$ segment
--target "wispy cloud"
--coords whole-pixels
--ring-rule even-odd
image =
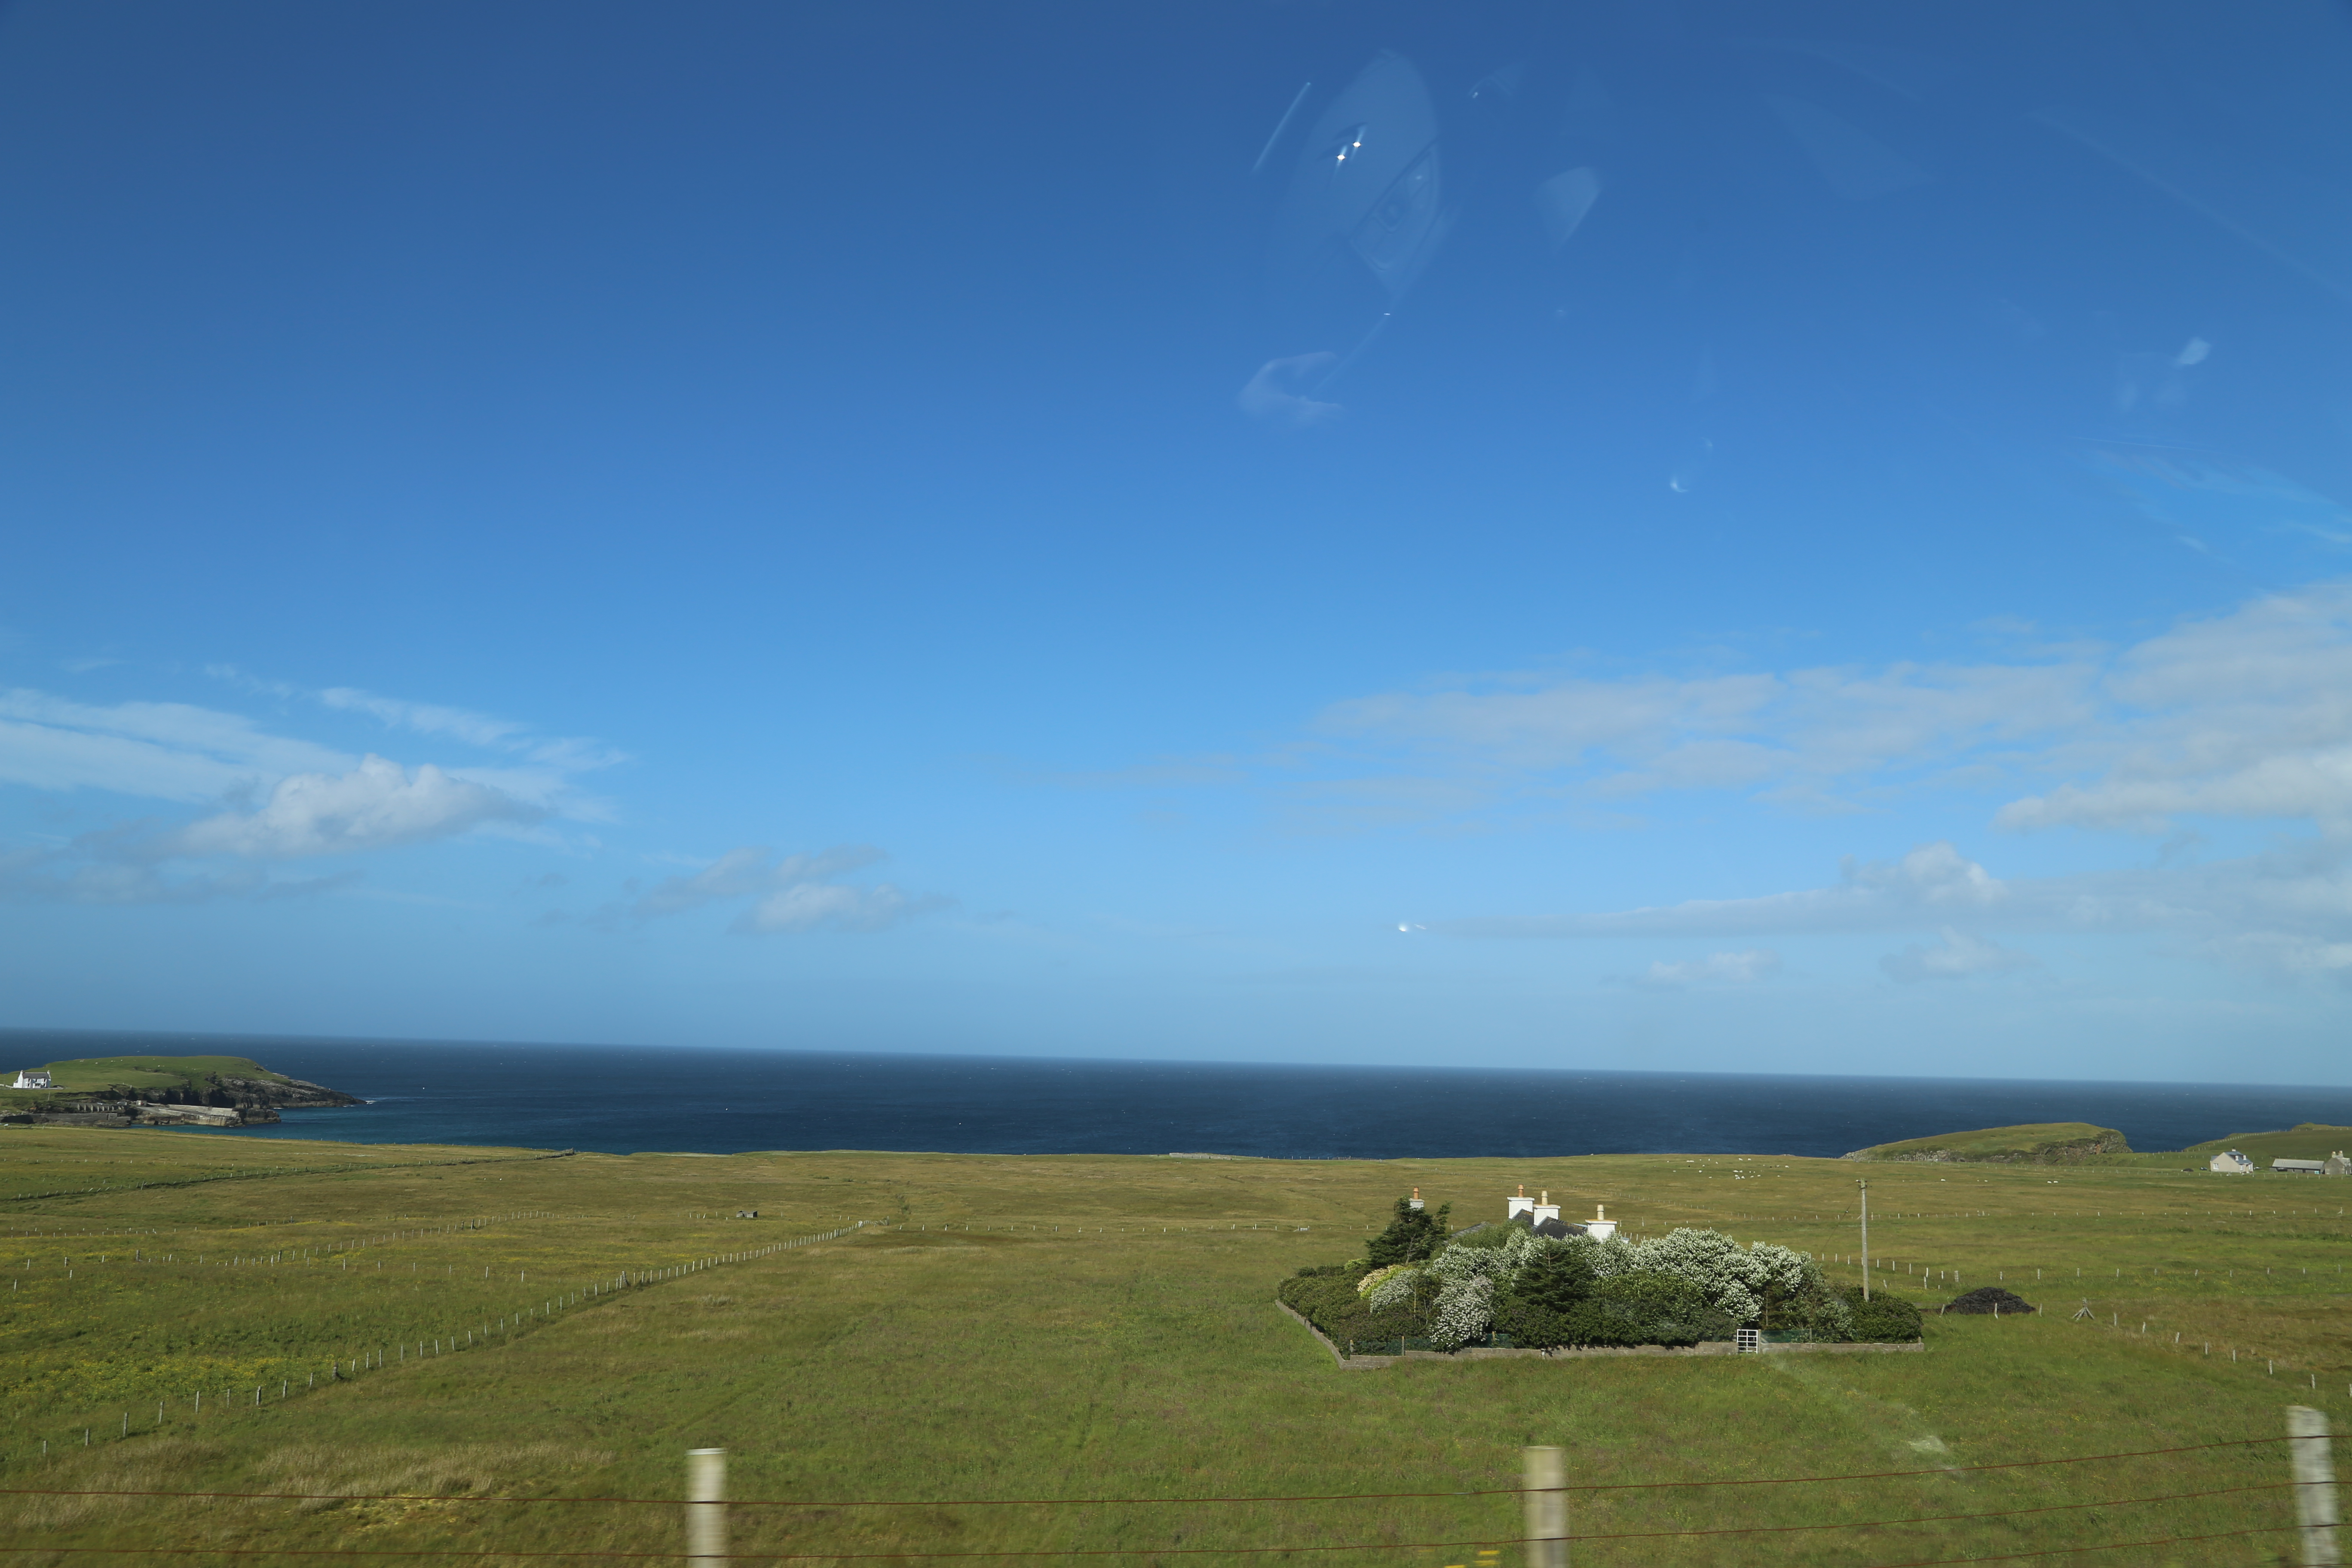
[[[428,763],[410,771],[380,756],[369,755],[342,774],[300,773],[278,781],[267,802],[250,812],[230,811],[193,823],[167,838],[172,853],[186,857],[231,856],[256,858],[290,858],[378,849],[455,836],[490,822],[533,822],[544,817],[545,811],[482,784],[455,776]]]
[[[180,703],[128,702],[107,706],[88,705],[22,689],[0,691],[0,780],[50,790],[94,788],[155,799],[194,803],[216,799],[259,779],[304,772],[339,772],[353,766],[357,759],[335,749],[268,732],[245,716]]]
[[[1666,676],[1493,674],[1349,700],[1328,707],[1310,725],[1314,751],[1296,750],[1260,774],[1298,808],[1361,824],[1465,822],[1500,813],[1619,810],[1651,797],[1714,791],[1804,811],[1881,810],[1922,789],[1995,795],[1998,825],[2016,830],[2066,826],[2157,832],[2183,816],[2307,821],[2352,831],[2352,584],[2336,583],[2262,598],[2120,647],[2064,646],[2010,658]]]
[[[693,874],[666,879],[635,900],[629,912],[639,921],[683,912],[715,903],[748,900],[731,925],[737,931],[799,933],[823,930],[877,931],[917,915],[950,906],[953,900],[939,896],[914,897],[887,883],[853,886],[834,879],[887,858],[883,852],[869,846],[840,846],[818,853],[777,857],[772,848],[754,846],[731,850]]]
[[[274,730],[244,714],[182,702],[84,703],[34,689],[0,689],[0,782],[55,792],[95,791],[212,811],[179,824],[142,815],[66,842],[15,850],[0,868],[0,894],[85,902],[186,902],[211,899],[277,897],[340,886],[348,877],[289,880],[248,864],[383,850],[483,830],[529,834],[555,815],[591,819],[606,814],[603,805],[574,787],[575,773],[618,759],[592,742],[536,737],[523,725],[450,708],[381,699],[347,689],[315,694],[218,669],[210,672],[280,702],[315,698],[328,710],[353,711],[476,756],[406,765],[373,752],[360,754]]]
[[[317,895],[347,888],[360,878],[355,870],[306,878],[282,878],[249,865],[194,868],[169,866],[136,839],[135,831],[148,825],[133,825],[133,835],[117,829],[86,837],[67,846],[0,853],[0,897],[37,901],[95,905],[191,904],[224,900],[263,900]]]
[[[2032,956],[1945,926],[1935,946],[1912,945],[1880,959],[1880,967],[1891,977],[1906,984],[1934,979],[1956,979],[2034,967],[2039,963]]]
[[[1743,985],[1763,981],[1778,971],[1781,961],[1777,953],[1765,948],[1711,953],[1703,958],[1679,962],[1654,961],[1636,982],[1648,988],[1684,989],[1709,985]]]
[[[1999,878],[1948,843],[1925,845],[1895,861],[1847,861],[1833,884],[1761,896],[1594,912],[1432,921],[1432,931],[1466,938],[1581,940],[1633,937],[1727,938],[1811,934],[1931,933],[1939,941],[1890,955],[1881,966],[1900,981],[1957,977],[2027,967],[2037,960],[1996,944],[1987,932],[2158,933],[2212,960],[2284,978],[2333,977],[2352,982],[2352,841],[2324,839],[2288,845],[2263,854],[2190,866],[2168,865],[2044,878]]]
[[[1709,937],[1915,929],[1943,924],[1958,911],[1979,913],[2004,907],[2014,896],[2013,889],[1944,841],[1917,847],[1897,860],[1886,862],[1847,861],[1834,885],[1744,899],[1687,901],[1673,905],[1596,913],[1476,918],[1431,921],[1431,930],[1453,935],[1492,938],[1580,938],[1646,935]]]

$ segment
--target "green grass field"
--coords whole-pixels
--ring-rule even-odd
[[[734,1552],[751,1556],[997,1552],[1009,1561],[1090,1549],[1171,1564],[1297,1547],[1289,1561],[1430,1567],[1516,1561],[1517,1498],[1520,1446],[1559,1443],[1579,1487],[1878,1474],[1840,1484],[1578,1491],[1570,1513],[1579,1564],[1901,1564],[2049,1552],[2034,1562],[2199,1565],[2293,1562],[2293,1534],[2224,1535],[2291,1522],[2279,1444],[2005,1470],[1972,1467],[2279,1436],[2290,1402],[2347,1413],[2347,1183],[2123,1166],[1962,1166],[1670,1156],[1367,1163],[836,1153],[620,1156],[345,1145],[171,1131],[29,1129],[0,1132],[5,1317],[0,1317],[0,1539],[13,1563],[134,1563],[157,1547],[298,1563],[303,1551],[385,1553],[379,1561],[548,1562],[545,1552],[679,1552],[684,1449],[728,1447],[734,1497],[823,1506],[733,1509]],[[1496,1216],[1518,1182],[1645,1234],[1692,1223],[1811,1250],[1853,1278],[1855,1177],[1871,1181],[1875,1286],[1929,1304],[1998,1281],[2047,1308],[2038,1319],[1928,1319],[1925,1353],[1424,1362],[1346,1372],[1270,1300],[1279,1276],[1353,1255],[1406,1187],[1453,1204],[1459,1223]],[[865,1220],[863,1234],[686,1269]],[[88,1493],[297,1493],[293,1498],[91,1495]],[[1181,1501],[1338,1495],[1337,1501]],[[1775,1531],[1665,1539],[1685,1530]]]

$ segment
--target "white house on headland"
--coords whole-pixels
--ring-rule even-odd
[[[2256,1168],[2252,1160],[2239,1151],[2231,1150],[2213,1155],[2209,1165],[2210,1171],[2231,1173],[2252,1173]]]
[[[2343,1151],[2333,1152],[2328,1160],[2325,1163],[2323,1173],[2331,1176],[2352,1175],[2352,1159],[2348,1159]]]
[[[46,1069],[21,1069],[16,1076],[12,1087],[20,1089],[46,1089],[54,1088],[50,1075]]]

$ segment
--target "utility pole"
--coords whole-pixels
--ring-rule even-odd
[[[1523,1498],[1526,1543],[1525,1568],[1570,1568],[1563,1448],[1557,1447],[1528,1447],[1523,1449]]]
[[[1868,1237],[1867,1179],[1858,1181],[1860,1199],[1861,1250],[1862,1259],[1864,1300],[1870,1301],[1870,1288]]]
[[[2337,1533],[2339,1519],[2326,1415],[2317,1408],[2288,1406],[2287,1417],[2304,1568],[2339,1568],[2343,1562]]]

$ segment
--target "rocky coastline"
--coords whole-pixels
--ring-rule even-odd
[[[38,1100],[12,1104],[0,1113],[0,1122],[19,1126],[65,1126],[114,1128],[173,1125],[229,1128],[280,1122],[282,1110],[356,1106],[366,1103],[360,1096],[258,1068],[255,1073],[216,1072],[191,1079],[184,1087],[161,1089],[121,1087],[54,1090]]]

